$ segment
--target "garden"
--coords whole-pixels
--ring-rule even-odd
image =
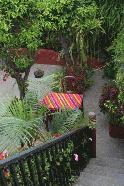
[[[91,158],[96,157],[95,140],[95,115],[88,116],[83,105],[83,96],[88,89],[93,85],[93,76],[95,72],[100,69],[104,69],[104,75],[108,80],[107,84],[103,87],[103,91],[99,101],[99,106],[101,110],[107,117],[109,121],[109,133],[111,137],[124,139],[124,74],[123,72],[124,64],[123,60],[124,56],[124,31],[123,27],[124,7],[124,3],[120,0],[116,2],[107,0],[96,0],[92,1],[80,0],[46,0],[11,1],[5,0],[0,3],[0,67],[2,74],[4,71],[3,82],[6,82],[8,77],[14,79],[18,88],[19,95],[5,99],[0,99],[0,185],[25,185],[35,186],[42,185],[72,185],[80,174]],[[34,78],[34,82],[30,77],[30,72],[33,66],[39,63],[50,66],[55,65],[60,67],[60,70],[51,74],[45,74],[44,70],[40,68],[33,72]]]

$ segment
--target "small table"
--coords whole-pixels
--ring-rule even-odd
[[[44,99],[40,101],[40,104],[47,106],[51,112],[54,112],[61,109],[73,109],[71,110],[80,109],[83,113],[83,98],[82,96],[78,94],[66,93],[60,93],[52,92],[50,93],[43,98]],[[48,123],[51,123],[52,119],[52,115],[48,115],[46,119],[46,128],[49,132],[49,127],[52,125]]]
[[[44,97],[42,101],[40,101],[40,103],[48,107],[51,111],[55,111],[61,109],[71,109],[76,110],[74,109],[79,109],[83,111],[83,98],[82,96],[78,94],[66,93],[58,93],[52,92],[50,93]]]

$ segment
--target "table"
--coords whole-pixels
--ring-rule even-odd
[[[83,98],[82,96],[78,94],[66,93],[60,93],[52,92],[50,93],[44,97],[42,101],[40,101],[40,103],[46,106],[52,111],[58,110],[61,109],[73,109],[73,110],[77,109],[81,109],[83,112]]]

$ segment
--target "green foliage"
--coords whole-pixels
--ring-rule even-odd
[[[109,34],[110,38],[111,39],[115,37],[118,32],[119,32],[122,25],[123,17],[124,14],[123,13],[124,7],[123,9],[124,2],[120,1],[122,0],[117,1],[111,0],[113,1],[107,0],[106,1],[100,2],[100,13],[102,18],[103,16],[103,21],[102,23],[104,27],[106,34]]]
[[[20,94],[20,99],[24,98],[27,85],[26,81],[27,81],[30,69],[34,62],[34,58],[35,58],[34,54],[38,47],[42,45],[42,31],[43,27],[40,23],[44,24],[44,20],[41,16],[41,10],[38,8],[39,0],[34,1],[30,0],[26,1],[20,0],[22,1],[15,1],[3,0],[5,1],[0,1],[0,51],[0,55],[4,62],[4,66],[11,76],[16,79],[19,88]],[[24,75],[21,74],[23,71]]]
[[[110,121],[112,124],[121,125],[123,126],[124,122],[124,72],[123,74],[124,66],[124,29],[122,28],[117,35],[117,36],[114,40],[111,47],[109,47],[109,52],[111,52],[112,56],[112,60],[113,60],[110,66],[106,69],[109,74],[109,78],[110,77],[114,78],[114,85],[112,82],[112,84],[108,86],[108,85],[104,87],[104,91],[100,101],[100,106],[103,112],[108,113],[108,114]]]
[[[27,57],[28,56],[23,56],[21,57],[14,57],[13,61],[18,69],[22,70],[28,68],[32,63],[33,65],[33,60]]]
[[[29,89],[26,93],[25,98],[23,100],[24,103],[28,105],[27,106],[31,105],[31,108],[34,108],[32,109],[36,108],[38,101],[39,100],[38,97],[37,93],[33,91],[29,91]]]
[[[87,126],[91,127],[89,123],[89,119],[88,116],[84,115],[81,111],[82,110],[67,110],[63,109],[59,111],[54,113],[53,116],[52,125],[53,129],[53,133],[56,133],[63,134],[73,129],[79,128],[83,126]],[[93,125],[92,127],[94,127]]]
[[[53,79],[51,83],[51,87],[52,91],[56,92],[60,92],[62,88],[61,81],[62,79],[65,75],[65,70],[61,70],[61,71],[54,73]]]
[[[111,49],[113,53],[113,59],[115,62],[116,76],[115,80],[116,78],[116,86],[118,87],[119,91],[119,99],[123,104],[124,102],[124,90],[123,92],[124,88],[124,75],[123,71],[124,67],[124,29],[122,29],[118,34],[117,38],[115,39],[111,48]]]
[[[87,40],[89,32],[93,33],[100,29],[101,29],[101,20],[96,17],[97,11],[97,7],[95,3],[94,2],[87,5],[85,1],[84,4],[77,8],[77,14],[75,15],[75,19],[74,19],[72,24],[73,30],[73,34],[71,38],[72,42],[70,49],[72,50],[73,57],[75,57],[75,53],[76,53],[78,62],[83,66],[81,67],[85,67],[86,64],[84,63],[87,59],[89,47]]]
[[[12,152],[17,151],[21,144],[25,144],[29,146],[33,145],[33,140],[38,139],[42,141],[40,142],[44,142],[47,138],[47,133],[44,128],[44,118],[47,111],[47,109],[42,106],[38,110],[35,106],[35,108],[31,107],[35,105],[29,103],[27,99],[27,102],[26,99],[22,101],[22,100],[15,98],[14,100],[3,103],[0,104],[0,151],[4,150],[6,147],[10,151]]]
[[[86,79],[85,84],[86,88],[88,88],[92,86],[93,84],[93,82],[92,77],[94,73],[93,69],[91,69],[91,68],[87,66],[85,72],[86,70]]]
[[[78,57],[81,64],[82,64],[86,58],[86,47],[85,36],[89,31],[94,30],[100,27],[101,21],[96,18],[97,7],[95,3],[91,2],[76,0],[65,0],[67,1],[59,0],[60,1],[52,0],[44,0],[42,1],[38,0],[34,1],[30,0],[24,2],[23,0],[19,1],[9,1],[7,0],[0,2],[1,11],[0,14],[0,44],[1,54],[6,57],[7,62],[5,65],[10,74],[16,79],[20,90],[20,97],[23,98],[25,93],[26,89],[21,86],[26,83],[29,74],[29,70],[33,63],[35,58],[34,54],[38,47],[43,46],[47,47],[48,38],[57,38],[57,46],[60,46],[62,36],[65,40],[65,43],[61,48],[64,52],[66,57],[69,52],[72,60],[75,56],[75,50],[76,52],[76,56],[79,55]],[[19,50],[21,48],[26,48],[27,52],[23,55],[23,53],[18,54],[13,52],[9,49]],[[25,74],[24,79],[21,74],[22,69]],[[66,46],[64,49],[64,45]]]
[[[51,38],[50,36],[51,34],[53,38],[54,36],[52,35],[55,35],[59,40],[61,35],[64,39],[66,44],[63,46],[62,45],[63,52],[64,50],[64,55],[67,55],[68,52],[73,63],[75,55],[77,56],[77,52],[79,55],[81,65],[85,60],[86,58],[86,48],[87,46],[85,40],[85,35],[89,32],[100,28],[101,22],[97,17],[96,19],[97,7],[95,3],[96,2],[87,2],[86,0],[82,1],[78,0],[65,0],[67,1],[59,0],[60,1],[52,0],[53,1],[47,0],[43,0],[39,5],[43,12],[43,15],[46,21],[48,37]],[[65,50],[65,45],[66,45],[67,48]]]
[[[117,88],[116,81],[111,81],[113,82],[110,82],[104,86],[102,96],[101,94],[100,103],[100,107],[102,112],[108,116],[110,124],[120,126],[118,125],[124,126],[124,119],[123,121],[124,117],[123,118],[124,114],[124,104],[119,97],[120,93],[120,90]]]
[[[113,60],[111,61],[105,66],[104,71],[105,76],[109,78],[110,79],[115,79],[116,73],[115,62]]]
[[[54,75],[55,74],[49,74],[51,75],[44,76],[41,78],[35,78],[33,81],[32,78],[29,78],[28,83],[29,83],[29,87],[28,88],[29,92],[31,91],[35,92],[38,98],[39,100],[40,98],[40,100],[44,98],[44,96],[50,92],[51,90],[51,86],[53,81]]]
[[[93,30],[89,32],[86,38],[87,40],[87,46],[89,56],[91,56],[99,58],[103,60],[108,63],[108,60],[111,60],[111,57],[106,54],[108,54],[107,49],[109,47],[110,47],[113,41],[117,35],[120,31],[123,26],[124,14],[124,2],[121,0],[116,1],[114,0],[95,0],[97,7],[96,18],[100,19],[101,21],[101,29]],[[104,55],[104,51],[105,51],[106,57],[102,56]],[[105,73],[109,70],[107,68]]]
[[[0,14],[0,42],[1,46],[2,44],[4,45],[4,49],[15,48],[20,48],[24,46],[25,47],[31,50],[36,50],[39,43],[38,37],[40,36],[40,24],[38,19],[40,15],[40,12],[38,8],[37,7],[39,0],[35,1],[30,0],[28,1],[10,1],[6,0],[0,2],[1,11]]]

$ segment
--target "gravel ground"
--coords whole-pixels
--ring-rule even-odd
[[[29,78],[29,89],[32,90],[37,90],[38,92],[39,98],[48,93],[51,89],[50,88],[50,82],[46,83],[44,87],[44,82],[42,82],[42,78],[38,79],[37,80],[34,76],[34,71],[37,69],[42,69],[44,72],[44,76],[47,76],[52,74],[62,69],[62,66],[54,65],[35,64],[34,64],[31,69],[30,71]],[[18,87],[14,78],[8,77],[9,78],[5,81],[1,80],[3,79],[3,73],[4,72],[0,71],[0,97],[1,99],[5,99],[9,97],[10,98],[15,96],[19,96],[19,92]],[[40,96],[41,94],[42,96]]]

